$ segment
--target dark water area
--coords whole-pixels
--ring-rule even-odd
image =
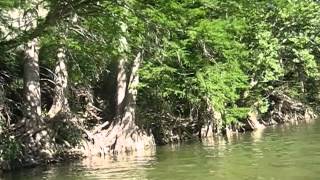
[[[303,180],[320,179],[320,121],[311,124],[289,125],[278,127],[271,127],[260,131],[250,132],[237,136],[235,136],[228,140],[221,138],[212,139],[201,143],[195,143],[158,147],[156,152],[149,152],[142,154],[134,154],[130,156],[123,156],[115,158],[93,158],[71,163],[60,164],[47,167],[39,167],[31,169],[25,169],[5,174],[0,179],[11,180],[38,180],[42,179],[57,180],[86,180],[109,179],[148,179],[161,180],[172,179],[176,180],[197,179],[204,180],[208,179],[247,180]]]

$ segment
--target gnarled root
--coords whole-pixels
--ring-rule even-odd
[[[154,139],[152,135],[148,135],[145,131],[142,130],[132,122],[125,123],[124,122],[120,122],[110,125],[107,130],[102,130],[94,134],[90,133],[89,141],[82,141],[82,148],[78,149],[86,156],[99,155],[106,155],[123,153],[134,152],[142,152],[148,149],[154,148],[155,144]]]
[[[313,120],[317,117],[316,113],[309,107],[306,105],[298,101],[294,100],[288,96],[280,92],[276,91],[275,91],[270,94],[270,99],[273,105],[271,106],[271,110],[269,111],[268,116],[267,123],[272,124],[279,123],[292,122],[309,122]]]

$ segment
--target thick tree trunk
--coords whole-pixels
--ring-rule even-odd
[[[125,105],[126,98],[127,84],[127,75],[126,70],[127,58],[125,57],[121,57],[121,58],[119,61],[117,68],[117,76],[116,95],[116,106],[115,108],[116,112],[115,117],[116,121],[121,120]]]
[[[135,59],[132,66],[130,77],[128,83],[129,83],[127,87],[125,99],[125,105],[122,114],[123,114],[121,122],[117,123],[115,127],[119,127],[121,133],[118,133],[116,136],[115,142],[112,144],[111,149],[114,153],[132,151],[139,150],[143,150],[144,148],[153,144],[153,138],[146,135],[145,132],[141,131],[135,123],[135,114],[136,104],[137,90],[136,88],[139,82],[138,70],[140,65],[141,57],[140,52]],[[117,82],[122,83],[123,82]]]
[[[83,152],[90,155],[95,154],[104,154],[111,153],[115,154],[119,153],[136,151],[143,153],[146,149],[150,149],[155,145],[153,136],[151,136],[137,126],[135,122],[135,109],[137,93],[136,87],[139,82],[139,78],[137,73],[140,65],[141,57],[141,53],[138,53],[132,64],[129,79],[128,78],[128,59],[127,55],[129,48],[125,35],[127,32],[127,26],[125,23],[121,23],[121,35],[119,38],[119,44],[118,51],[120,55],[118,61],[117,69],[115,101],[116,107],[115,106],[116,113],[115,117],[111,125],[105,130],[101,130],[109,123],[106,123],[96,129],[89,134],[94,143],[85,144],[83,145],[89,149]]]
[[[38,43],[38,39],[35,38],[29,42],[28,42],[27,46],[25,50],[24,75],[24,85],[25,107],[25,117],[27,118],[26,125],[27,129],[37,128],[38,127],[42,124],[41,113],[41,104],[40,83],[39,66],[38,49],[39,51]]]
[[[84,147],[84,153],[88,155],[105,154],[111,153],[115,154],[127,152],[135,152],[143,153],[147,150],[152,150],[155,144],[154,139],[152,135],[148,135],[145,131],[138,127],[135,122],[135,111],[137,92],[136,88],[139,81],[138,71],[141,59],[141,54],[139,53],[135,59],[132,65],[129,80],[125,79],[126,75],[118,75],[118,83],[117,90],[118,90],[116,98],[119,100],[117,104],[119,110],[118,115],[111,124],[106,130],[101,130],[105,125],[89,133],[90,139],[92,139],[94,143],[83,143]],[[124,73],[125,67],[122,67],[120,73]],[[127,89],[123,89],[124,86]]]
[[[140,66],[141,60],[141,53],[138,53],[138,54],[135,59],[132,66],[132,69],[129,80],[129,84],[127,94],[127,103],[125,111],[124,118],[126,119],[127,116],[125,115],[129,113],[131,121],[135,122],[135,117],[136,103],[138,91],[137,92],[137,87],[139,83],[139,76],[138,71]]]
[[[55,95],[53,99],[53,103],[48,113],[48,116],[50,119],[55,117],[58,113],[63,112],[67,112],[69,111],[69,107],[67,97],[66,98],[67,93],[68,77],[68,73],[66,63],[66,57],[65,50],[64,48],[60,48],[58,49],[57,58],[57,62],[55,70],[55,76],[54,80],[56,84],[55,91],[54,89]]]
[[[137,92],[136,88],[139,82],[139,77],[137,73],[140,65],[141,57],[141,52],[136,57],[131,67],[131,71],[129,79],[127,79],[127,75],[124,75],[126,67],[119,67],[117,82],[117,97],[116,95],[117,103],[118,115],[112,125],[108,128],[106,141],[108,146],[109,152],[116,153],[136,151],[144,151],[145,149],[154,145],[154,140],[152,136],[148,136],[147,133],[142,130],[136,125],[135,120],[135,111]],[[124,63],[120,62],[124,59],[120,59],[119,65],[124,65]]]
[[[2,124],[5,120],[4,109],[4,97],[5,99],[4,95],[4,91],[2,86],[0,83],[0,121]],[[2,133],[2,128],[0,125],[0,133]]]
[[[117,122],[123,118],[121,117],[123,113],[126,101],[127,86],[128,80],[127,75],[126,68],[128,64],[127,53],[129,49],[128,43],[126,37],[124,36],[120,36],[119,39],[119,45],[118,50],[120,54],[119,57],[117,68],[117,73],[116,98],[115,96],[116,105],[115,109],[116,111],[115,118]],[[125,23],[121,23],[121,34],[125,34],[127,31],[127,26]]]
[[[0,84],[0,113],[3,108],[5,95],[4,94],[3,86]]]
[[[25,128],[26,135],[22,141],[26,145],[24,148],[25,157],[24,162],[33,164],[36,163],[43,158],[47,158],[52,157],[53,151],[53,147],[49,133],[41,116],[41,102],[40,85],[39,64],[38,53],[39,49],[38,44],[38,39],[34,39],[28,43],[25,51],[24,74],[24,85],[25,107],[25,122],[26,130]]]

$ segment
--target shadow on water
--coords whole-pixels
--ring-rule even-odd
[[[241,179],[282,180],[319,179],[320,175],[320,146],[318,145],[320,138],[320,121],[313,124],[285,125],[281,127],[272,127],[231,137],[230,139],[220,138],[209,139],[199,143],[195,143],[165,146],[157,148],[157,152],[151,152],[144,154],[133,154],[129,156],[123,156],[103,158],[95,157],[72,163],[68,163],[47,167],[42,167],[17,171],[4,175],[2,179],[23,180],[52,179],[56,180],[79,179],[156,179],[170,179],[180,180],[191,179],[221,179],[236,180]]]

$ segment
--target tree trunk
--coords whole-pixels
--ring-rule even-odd
[[[298,75],[299,75],[300,87],[302,93],[305,93],[305,85],[306,77],[304,73],[303,72],[299,72]]]
[[[147,133],[138,127],[135,122],[135,109],[136,103],[137,91],[136,87],[139,82],[139,77],[137,73],[140,65],[141,57],[141,52],[136,57],[132,65],[129,80],[126,77],[125,72],[126,66],[121,67],[118,75],[117,82],[117,97],[116,95],[117,102],[118,116],[113,123],[106,131],[106,137],[103,144],[100,146],[104,146],[109,152],[114,153],[137,151],[143,152],[147,148],[154,147],[154,140],[152,136],[147,135]],[[123,65],[125,64],[120,62],[124,59],[120,59],[119,65]],[[93,140],[98,143],[100,138],[98,135],[98,139]]]
[[[4,99],[5,97],[3,88],[1,84],[0,85],[0,123],[4,123],[5,122],[4,107]],[[0,135],[2,132],[2,128],[4,127],[0,126]]]
[[[127,70],[129,65],[127,56],[129,49],[126,37],[123,35],[127,33],[127,26],[125,23],[121,23],[120,29],[121,28],[118,51],[120,55],[119,56],[117,68],[116,87],[115,99],[116,108],[115,106],[116,114],[114,120],[110,126],[105,130],[101,130],[109,123],[106,123],[91,132],[92,136],[93,143],[83,145],[89,149],[84,151],[84,153],[93,154],[102,154],[111,153],[115,154],[119,153],[137,151],[142,152],[153,147],[155,143],[154,142],[153,136],[150,136],[136,125],[135,120],[135,109],[137,93],[136,87],[139,82],[139,78],[137,73],[140,65],[141,57],[141,53],[138,53],[132,64],[129,79]]]
[[[53,118],[59,113],[63,111],[63,113],[69,111],[69,107],[67,97],[66,98],[67,93],[68,77],[68,73],[66,65],[66,59],[65,50],[64,48],[60,48],[58,49],[57,58],[57,62],[55,70],[55,76],[54,80],[56,84],[55,91],[54,89],[55,95],[53,99],[53,103],[48,113],[48,116],[50,119]]]
[[[127,53],[129,49],[128,43],[126,37],[122,35],[119,38],[119,45],[118,50],[120,54],[119,57],[117,68],[117,72],[116,93],[116,107],[115,109],[116,111],[115,118],[117,122],[123,118],[121,117],[123,113],[126,101],[127,85],[128,81],[127,76],[126,67],[128,64]],[[127,32],[127,26],[125,23],[121,22],[120,29],[121,27],[121,34],[126,34]]]
[[[130,77],[128,82],[129,84],[127,87],[125,99],[125,105],[122,113],[123,115],[121,121],[115,127],[119,126],[121,134],[119,132],[116,136],[115,142],[112,144],[111,149],[114,153],[132,151],[138,150],[142,150],[146,147],[151,145],[154,143],[153,138],[146,135],[145,132],[141,131],[139,127],[136,125],[135,120],[136,101],[137,95],[137,90],[136,88],[139,82],[138,70],[140,65],[141,57],[141,53],[139,53],[135,59],[132,66]],[[117,83],[122,83],[121,81]]]
[[[127,85],[127,77],[126,70],[127,58],[122,56],[118,63],[117,70],[117,76],[116,95],[116,104],[115,111],[116,109],[115,119],[116,121],[120,120],[124,110],[126,97]]]
[[[134,122],[135,121],[135,117],[136,103],[138,91],[137,92],[137,87],[139,83],[139,76],[138,71],[140,66],[141,60],[141,53],[138,53],[138,54],[135,59],[132,66],[132,70],[130,75],[129,82],[128,90],[127,95],[127,103],[125,111],[125,115],[124,118],[127,118],[126,113],[129,113],[131,117],[130,119]]]
[[[25,107],[25,122],[26,129],[22,129],[26,132],[26,135],[22,141],[26,145],[24,148],[25,157],[25,161],[32,164],[37,163],[37,160],[44,158],[51,158],[54,150],[54,147],[51,142],[51,139],[45,126],[46,125],[41,117],[41,103],[39,65],[38,51],[39,51],[38,43],[38,39],[35,38],[27,44],[25,51],[24,74],[24,85]]]
[[[27,118],[26,125],[27,129],[37,128],[38,127],[42,124],[41,113],[41,101],[40,86],[39,63],[38,53],[39,49],[38,44],[38,39],[35,38],[29,42],[28,42],[27,46],[25,50],[24,73],[24,94],[26,102],[25,103],[25,117]]]
[[[131,69],[129,80],[126,71],[128,63],[127,54],[129,49],[127,41],[125,36],[120,36],[119,41],[120,45],[119,47],[120,57],[118,67],[117,81],[116,104],[116,118],[112,125],[108,128],[110,133],[107,138],[110,140],[111,145],[109,148],[111,152],[116,153],[134,151],[144,151],[145,148],[154,145],[154,140],[152,136],[149,136],[143,131],[135,124],[135,109],[137,93],[137,89],[136,88],[139,82],[138,70],[140,65],[141,57],[141,53],[138,53],[132,64]],[[127,25],[122,22],[120,27],[123,35],[127,33]]]
[[[137,94],[137,90],[136,88],[139,82],[139,77],[137,73],[140,65],[141,57],[141,52],[136,57],[131,67],[131,73],[128,81],[125,77],[128,75],[124,75],[126,67],[121,67],[117,79],[118,81],[116,97],[117,103],[118,115],[107,129],[103,130],[109,123],[105,123],[88,133],[87,133],[92,142],[83,142],[83,149],[78,149],[88,156],[100,154],[100,155],[112,153],[115,154],[127,152],[131,152],[135,151],[139,153],[143,153],[147,150],[152,150],[155,144],[154,139],[152,135],[148,135],[145,131],[138,127],[135,122],[135,110]],[[125,65],[122,63],[118,63],[120,64]],[[123,59],[119,60],[122,61]]]
[[[135,122],[135,111],[137,92],[136,88],[139,81],[138,71],[141,59],[141,52],[136,57],[132,65],[129,80],[125,79],[126,75],[118,75],[117,95],[115,99],[119,100],[117,104],[118,111],[118,115],[111,124],[106,130],[101,130],[105,125],[90,133],[92,136],[90,137],[94,143],[85,144],[83,146],[89,148],[83,152],[88,155],[102,154],[106,154],[111,153],[116,154],[126,152],[131,152],[135,151],[138,152],[143,153],[147,150],[152,150],[155,144],[154,139],[152,135],[148,135],[145,131],[138,127]],[[126,68],[122,66],[120,73],[124,73]]]
[[[0,113],[3,108],[4,102],[4,100],[5,96],[3,87],[0,83]]]

